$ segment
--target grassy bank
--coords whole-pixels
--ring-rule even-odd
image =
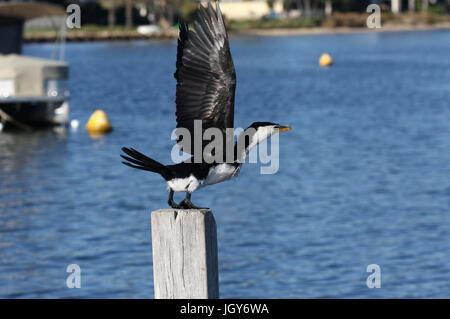
[[[320,19],[315,18],[309,19],[283,19],[271,20],[263,18],[264,19],[250,20],[232,20],[227,23],[228,30],[231,32],[235,31],[239,31],[257,29],[267,30],[268,29],[277,29],[284,28],[288,29],[305,28],[320,27],[324,22]]]
[[[178,36],[178,32],[176,27],[159,34],[144,35],[137,32],[136,28],[126,28],[123,26],[116,26],[112,28],[106,26],[92,25],[84,25],[79,29],[67,29],[66,34],[66,41],[98,41],[121,40],[143,39],[147,39],[151,38],[160,39],[174,38]],[[57,34],[57,30],[48,29],[30,30],[26,29],[24,35],[25,42],[44,42],[55,41]]]
[[[350,28],[366,28],[367,19],[370,14],[356,13],[335,13],[329,18],[325,19],[321,18],[297,19],[279,19],[275,20],[267,19],[249,20],[229,21],[228,26],[230,31],[262,30],[273,29],[287,29],[310,28],[324,27],[325,28],[337,28],[341,27]],[[389,12],[381,14],[381,22],[382,26],[399,25],[403,26],[432,25],[442,23],[450,22],[450,15],[440,15],[432,13],[425,14],[421,13],[411,14],[408,13],[395,15]]]

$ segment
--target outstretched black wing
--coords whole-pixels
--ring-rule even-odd
[[[235,69],[230,51],[228,37],[221,11],[217,2],[216,4],[216,13],[209,2],[206,9],[201,4],[194,23],[195,32],[190,30],[186,24],[180,24],[180,36],[178,41],[177,64],[177,69],[174,75],[177,81],[176,98],[176,106],[177,128],[186,128],[194,137],[194,120],[201,120],[203,131],[208,128],[215,127],[225,132],[225,128],[233,128],[234,118],[234,104],[236,81]],[[183,151],[193,154],[195,145],[191,144],[191,149]]]

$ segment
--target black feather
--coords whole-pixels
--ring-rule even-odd
[[[167,180],[174,178],[174,173],[171,169],[164,165],[146,156],[138,151],[133,149],[134,148],[129,148],[123,147],[122,150],[125,153],[131,157],[129,157],[121,154],[120,156],[128,162],[121,162],[130,167],[149,171],[158,173],[162,176]]]
[[[211,127],[220,128],[224,133],[227,128],[234,128],[234,105],[236,81],[235,69],[230,51],[228,37],[222,14],[217,3],[215,12],[209,3],[207,8],[200,5],[194,24],[195,32],[190,30],[186,24],[180,24],[180,34],[178,42],[176,69],[174,75],[177,81],[176,100],[177,107],[176,111],[177,123],[177,128],[187,128],[193,137],[194,120],[202,120],[203,131]],[[192,154],[195,148],[193,139],[191,145],[191,150],[183,150]]]

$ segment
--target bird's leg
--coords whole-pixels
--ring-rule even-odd
[[[178,209],[182,208],[182,206],[177,204],[176,203],[173,198],[174,194],[174,191],[172,190],[170,190],[168,201],[168,204],[173,208]]]
[[[186,192],[186,197],[181,203],[180,201],[180,206],[185,209],[208,209],[210,208],[202,207],[198,207],[191,203],[193,202],[190,201],[191,197],[191,193],[190,192]]]

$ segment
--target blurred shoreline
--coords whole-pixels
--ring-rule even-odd
[[[266,36],[278,36],[301,35],[341,34],[358,33],[388,32],[399,32],[418,31],[441,30],[445,30],[450,29],[450,22],[446,22],[430,25],[387,25],[377,29],[347,27],[336,27],[332,28],[324,27],[302,28],[292,29],[287,28],[265,29],[252,29],[232,32],[231,35],[243,35]]]
[[[298,28],[282,28],[260,29],[252,29],[230,30],[230,36],[275,36],[306,35],[321,35],[338,34],[384,32],[401,32],[416,31],[445,30],[450,29],[450,22],[442,22],[434,24],[419,24],[415,25],[407,24],[387,24],[378,29],[370,29],[366,27],[320,27]],[[178,38],[178,30],[174,29],[163,33],[158,34],[144,35],[139,33],[135,30],[112,30],[88,31],[76,30],[68,32],[66,36],[66,42],[73,42],[116,41],[130,40],[161,39],[161,40],[174,39]],[[23,40],[27,43],[54,42],[57,36],[55,32],[34,30],[31,32],[26,32]]]
[[[178,31],[174,29],[168,32],[146,35],[138,33],[137,30],[108,30],[103,30],[87,31],[79,30],[75,30],[67,32],[66,37],[66,42],[83,42],[106,41],[112,41],[148,39],[173,39],[178,37]],[[24,43],[55,42],[58,36],[55,31],[41,30],[33,30],[30,32],[25,32],[24,37]]]

